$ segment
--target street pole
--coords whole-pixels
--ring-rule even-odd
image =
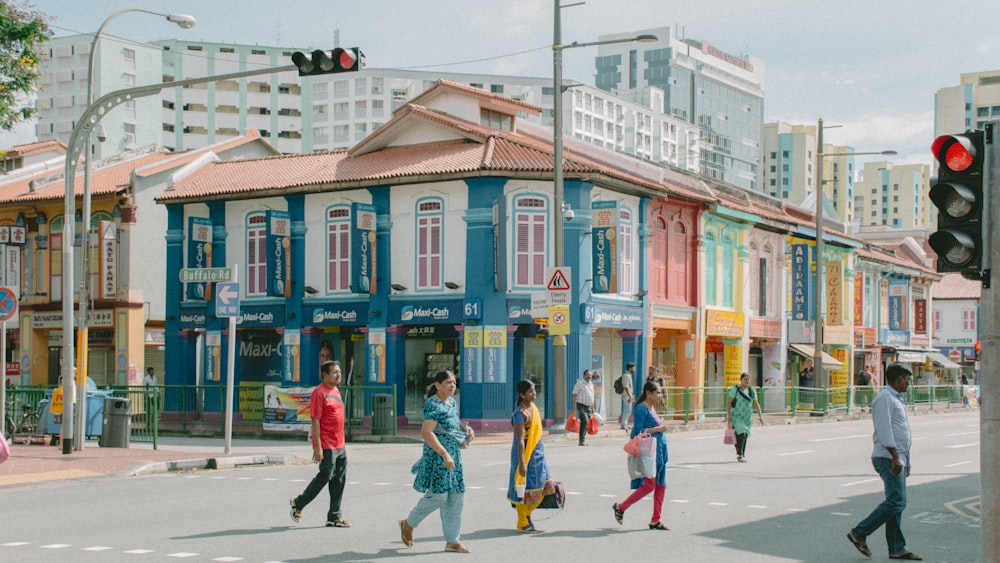
[[[83,449],[85,440],[86,400],[86,382],[88,375],[88,360],[89,354],[88,313],[90,293],[90,258],[91,176],[93,149],[92,139],[93,129],[87,135],[84,157],[83,192],[81,234],[81,272],[79,316],[78,323],[80,343],[77,391],[76,427],[74,449],[78,451]],[[92,106],[94,91],[94,61],[100,38],[107,25],[119,15],[129,12],[141,12],[164,17],[169,21],[185,29],[193,27],[197,21],[192,16],[181,14],[167,14],[139,8],[123,8],[109,15],[103,22],[94,35],[88,56],[86,108]]]
[[[995,377],[997,368],[1000,364],[1000,301],[992,284],[992,264],[1000,265],[1000,228],[1000,205],[992,205],[992,195],[1000,189],[1000,139],[996,139],[997,127],[1000,122],[995,121],[986,124],[984,145],[987,154],[984,163],[984,231],[983,238],[986,243],[983,282],[981,294],[981,346],[979,371],[981,432],[980,441],[980,525],[981,561],[997,561],[1000,556],[1000,548],[997,544],[1000,537],[1000,493],[996,486],[996,475],[1000,468],[1000,449],[996,446],[1000,438],[1000,385]]]
[[[553,114],[554,122],[553,141],[554,161],[553,184],[554,250],[554,267],[564,267],[564,231],[563,212],[564,190],[563,163],[562,100],[563,93],[562,78],[561,6],[560,0],[554,0],[553,71]],[[566,419],[568,406],[566,368],[566,339],[564,335],[553,335],[553,398],[555,427],[560,427]]]
[[[822,346],[823,348],[823,307],[822,309],[825,267],[824,254],[823,225],[823,161],[824,157],[823,124],[823,119],[819,118],[817,124],[817,149],[815,205],[815,227],[816,233],[815,252],[815,281],[814,314],[815,321],[814,332],[815,341],[814,346],[813,385],[824,389],[829,386],[823,384],[824,380]]]
[[[91,133],[108,110],[135,99],[156,95],[165,89],[288,71],[297,71],[295,64],[247,71],[237,72],[136,87],[111,92],[101,97],[86,109],[74,128],[67,144],[64,171],[64,217],[62,265],[63,269],[62,290],[63,339],[62,368],[64,402],[63,421],[61,432],[62,454],[70,454],[73,450],[73,380],[74,376],[73,307],[73,236],[75,208],[75,177],[77,162]]]

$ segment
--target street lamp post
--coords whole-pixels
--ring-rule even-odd
[[[814,385],[819,385],[824,381],[823,366],[824,362],[822,349],[824,328],[823,313],[823,296],[825,272],[823,222],[823,200],[824,196],[823,159],[829,157],[880,155],[889,156],[896,155],[897,151],[891,150],[876,152],[856,152],[824,153],[823,128],[823,119],[818,119],[817,126],[817,141],[816,162],[815,223],[816,239],[814,316],[815,320],[814,331],[814,346],[813,369]]]
[[[84,155],[83,192],[81,234],[81,286],[79,314],[80,356],[79,376],[80,382],[77,391],[76,430],[71,443],[74,450],[83,450],[85,433],[87,361],[89,348],[88,343],[88,313],[90,277],[89,268],[89,249],[91,202],[91,191],[90,180],[92,149],[92,135],[88,133]],[[138,8],[123,8],[109,15],[94,34],[88,56],[86,108],[92,106],[94,91],[94,67],[95,55],[101,35],[108,24],[119,15],[129,12],[140,12],[160,16],[184,29],[189,29],[196,24],[196,19],[192,16],[184,14],[169,14]],[[64,339],[72,339],[72,327],[64,335]],[[72,247],[73,240],[64,240],[64,247]],[[72,292],[63,296],[72,303]],[[66,215],[65,224],[70,222],[72,215]],[[68,389],[64,382],[64,397]]]
[[[554,0],[553,69],[553,141],[554,163],[553,180],[554,238],[554,267],[565,267],[564,242],[564,176],[563,163],[562,96],[564,91],[562,75],[562,52],[566,49],[635,42],[654,42],[659,39],[656,35],[644,34],[626,38],[580,43],[562,44],[561,31],[561,8],[584,4],[579,2],[563,6],[559,0]],[[566,340],[564,335],[554,335],[553,340],[554,353],[553,364],[553,384],[554,418],[558,426],[567,417]]]

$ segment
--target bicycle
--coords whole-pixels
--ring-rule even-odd
[[[24,403],[20,404],[21,414],[19,418],[15,421],[12,415],[13,410],[13,401],[9,401],[7,406],[5,419],[4,436],[9,439],[18,434],[34,434],[38,427],[39,414],[31,408],[30,404]]]

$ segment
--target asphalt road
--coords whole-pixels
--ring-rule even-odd
[[[589,447],[576,447],[575,436],[552,436],[545,443],[554,477],[565,482],[569,493],[565,511],[536,511],[534,522],[546,534],[525,536],[514,533],[515,513],[504,500],[510,444],[475,444],[464,453],[467,484],[463,540],[473,551],[472,555],[445,554],[438,516],[432,515],[416,531],[416,545],[408,550],[400,542],[397,523],[418,500],[408,469],[419,455],[419,444],[360,444],[351,446],[343,515],[355,525],[349,529],[325,528],[325,492],[304,511],[303,522],[294,525],[288,517],[288,499],[301,491],[314,474],[315,466],[306,465],[165,474],[126,478],[61,481],[5,490],[0,500],[0,562],[91,561],[437,561],[447,559],[474,561],[675,561],[692,562],[865,561],[845,539],[846,532],[881,500],[881,483],[870,465],[871,422],[857,421],[755,427],[748,449],[749,463],[736,463],[732,446],[723,446],[720,429],[669,434],[670,459],[664,519],[671,532],[649,531],[650,500],[641,501],[626,514],[623,527],[614,521],[610,505],[629,493],[623,452],[624,434],[591,438]],[[913,416],[914,462],[903,526],[910,549],[937,563],[979,561],[979,411],[954,413]],[[879,533],[869,538],[874,560],[888,561],[884,538]]]

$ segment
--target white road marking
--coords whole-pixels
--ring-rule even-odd
[[[237,480],[246,481],[253,479],[250,477],[238,477]]]
[[[0,544],[0,546],[5,547],[17,547],[30,544],[30,542],[10,542],[6,543]]]
[[[863,438],[870,438],[871,434],[860,434],[856,435],[842,436],[829,438],[811,439],[807,441],[811,442],[823,442],[841,440]]]
[[[384,482],[377,482],[372,484],[375,486],[390,486],[391,484],[392,483]]]
[[[961,461],[963,462],[958,462],[944,465],[944,467],[955,467],[963,465],[973,463],[970,461]]]
[[[767,509],[768,507],[769,506],[761,505],[748,505],[748,508],[755,509]]]
[[[166,555],[168,557],[185,558],[198,556],[198,553],[182,552],[175,553]]]
[[[882,478],[872,478],[868,479],[841,484],[842,487],[848,487],[871,482],[880,481]]]
[[[801,450],[803,451],[789,452],[779,454],[779,456],[783,456],[800,455],[805,454],[812,453],[815,451],[813,450]]]
[[[806,509],[796,508],[788,508],[787,510],[790,512],[806,512]]]
[[[961,448],[978,446],[980,442],[971,442],[973,443],[959,444],[944,446],[949,449],[956,449]]]
[[[600,494],[597,496],[605,498],[616,498],[617,496],[618,495],[610,494]]]
[[[496,463],[482,464],[481,467],[489,467],[505,465],[509,465],[509,463],[507,462],[500,462]]]
[[[950,437],[966,435],[977,435],[981,433],[978,431],[970,431],[968,432],[964,432],[949,434],[943,435],[946,437]]]
[[[93,547],[82,548],[82,551],[102,551],[114,549],[112,547],[104,546],[91,546]]]
[[[478,486],[467,486],[467,489],[476,490],[482,489],[484,487]]]
[[[831,512],[830,515],[837,516],[846,516],[848,517],[853,515],[851,513],[835,512]]]
[[[712,439],[718,439],[717,436],[711,435],[707,435],[709,436],[691,437],[687,440],[694,441]]]
[[[584,493],[573,491],[567,491],[566,494],[569,495],[581,495]]]
[[[280,479],[274,478],[264,478],[263,481],[277,481]]]
[[[720,507],[729,505],[729,503],[715,502],[709,502],[708,505],[711,506],[720,506]]]
[[[64,548],[71,547],[71,544],[50,544],[41,546],[39,546],[43,549],[60,549]]]
[[[227,562],[240,561],[244,558],[228,556],[223,556],[225,557],[221,557],[213,559],[211,560],[214,561]]]
[[[671,499],[671,501],[669,502],[676,503],[688,503],[692,502],[690,500],[682,499]]]
[[[125,551],[122,553],[129,554],[146,554],[155,552],[155,550],[143,549],[136,549],[132,550]]]

